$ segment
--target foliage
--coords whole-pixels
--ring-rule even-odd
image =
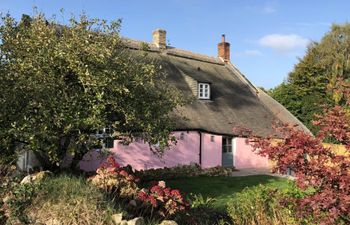
[[[185,212],[181,212],[176,215],[175,220],[179,223],[177,224],[188,225],[211,225],[232,224],[230,219],[226,212],[224,212],[214,207],[210,207],[202,206],[201,207],[191,208]]]
[[[168,167],[163,168],[144,170],[139,171],[135,171],[135,175],[141,179],[142,181],[163,180],[173,179],[177,178],[186,177],[193,177],[202,175],[207,176],[230,176],[235,169],[233,168],[228,168],[219,166],[210,168],[203,169],[197,164],[192,164],[190,165],[180,165],[175,167],[167,168]]]
[[[319,43],[314,42],[309,46],[305,55],[294,68],[294,70],[290,73],[286,82],[269,91],[269,94],[287,108],[293,114],[299,119],[313,132],[318,131],[317,127],[313,126],[312,122],[314,113],[321,113],[324,105],[331,106],[335,104],[342,104],[342,98],[338,95],[336,85],[338,79],[342,79],[346,80],[350,78],[350,24],[346,23],[342,25],[333,25],[330,32],[326,33]]]
[[[226,213],[220,210],[215,207],[214,203],[216,199],[209,197],[205,197],[201,194],[192,194],[188,199],[190,205],[190,209],[184,212],[181,212],[176,215],[176,220],[179,224],[198,225],[203,225],[207,224],[209,225],[218,224],[222,221],[229,221],[229,219],[226,214]]]
[[[37,192],[39,188],[39,184],[20,184],[14,179],[10,179],[5,182],[7,183],[0,185],[7,191],[4,193],[4,197],[2,201],[2,205],[0,211],[0,219],[9,223],[17,223],[15,222],[26,223],[24,224],[31,222],[27,215],[23,213],[26,208],[30,205]]]
[[[213,206],[213,202],[217,201],[216,200],[215,198],[207,197],[203,197],[203,195],[201,194],[193,194],[191,195],[190,204],[191,208],[206,207],[208,207],[209,208]]]
[[[164,181],[153,182],[152,186],[148,189],[144,188],[138,193],[138,199],[144,203],[152,207],[152,212],[155,211],[161,216],[166,218],[179,212],[184,211],[189,208],[189,204],[187,202],[181,194],[179,190],[167,187]]]
[[[350,157],[345,155],[340,155],[333,152],[330,148],[323,145],[323,141],[328,139],[344,145],[349,154],[350,148],[350,118],[347,110],[344,107],[336,106],[325,110],[322,116],[318,116],[314,124],[319,127],[319,134],[315,137],[298,130],[291,126],[287,125],[283,126],[278,129],[284,139],[276,143],[270,138],[254,138],[252,143],[254,148],[260,155],[267,156],[276,163],[274,170],[284,173],[290,168],[295,174],[296,182],[299,188],[314,190],[311,194],[297,201],[300,214],[308,216],[312,215],[316,222],[321,222],[324,224],[345,224],[350,222],[350,184]]]
[[[27,215],[35,224],[39,223],[74,224],[106,224],[110,222],[111,216],[114,213],[121,212],[121,209],[111,201],[107,195],[102,191],[86,182],[85,178],[62,174],[55,177],[46,179],[41,183],[40,188],[32,200],[32,204],[28,207],[22,213]]]
[[[157,216],[166,217],[171,216],[180,211],[182,211],[188,208],[188,204],[178,190],[165,187],[165,182],[152,182],[152,186],[148,189],[144,188],[141,191],[138,186],[139,178],[131,174],[132,169],[125,168],[121,168],[112,155],[107,158],[107,161],[98,168],[96,172],[98,174],[88,179],[92,184],[106,191],[112,198],[117,200],[120,202],[129,202],[135,199],[140,201],[138,207],[136,202],[132,203],[135,207],[129,211],[135,213],[149,214],[148,216],[152,218],[153,216],[153,212],[157,212]]]
[[[124,138],[141,133],[144,140],[152,144],[159,143],[162,148],[155,150],[160,151],[169,144],[169,136],[172,125],[169,114],[180,102],[180,94],[163,80],[166,75],[157,63],[144,60],[140,57],[136,57],[131,51],[124,47],[119,35],[120,21],[108,23],[104,20],[96,19],[90,19],[83,14],[78,20],[72,17],[66,25],[61,25],[54,19],[47,20],[43,14],[37,14],[31,18],[25,15],[19,23],[9,15],[3,16],[0,28],[0,142],[1,155],[14,155],[16,148],[20,146],[25,149],[41,153],[41,157],[48,158],[53,165],[59,164],[68,152],[78,159],[86,152],[91,144],[97,144],[91,134],[104,127],[109,127],[114,131],[112,138]]]
[[[282,202],[285,198],[289,196],[284,192],[276,188],[265,185],[254,186],[256,187],[245,188],[241,193],[236,193],[232,200],[228,203],[228,213],[231,218],[233,223],[239,225],[256,225],[289,224],[293,225],[296,224],[300,224],[300,222],[293,211],[294,207],[293,202],[288,202],[288,204],[283,204]],[[292,187],[288,190],[294,192],[298,189]]]
[[[139,190],[137,183],[139,179],[130,174],[119,166],[119,165],[115,160],[113,156],[109,156],[106,163],[102,164],[96,171],[97,174],[89,179],[93,185],[103,189],[108,193],[119,198],[135,198]]]

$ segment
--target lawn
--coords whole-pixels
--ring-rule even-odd
[[[265,175],[253,175],[255,176],[235,177],[212,177],[204,176],[185,178],[178,178],[170,180],[166,180],[167,185],[170,187],[179,189],[185,193],[201,194],[204,197],[212,197],[216,199],[214,205],[217,209],[224,210],[228,201],[232,198],[233,194],[241,191],[245,188],[255,186],[261,184],[268,184],[272,186],[280,188],[284,188],[288,186],[288,179],[281,178]]]

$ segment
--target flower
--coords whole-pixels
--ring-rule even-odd
[[[159,186],[163,188],[167,187],[166,186],[166,185],[165,181],[160,181],[158,182],[158,186]]]
[[[158,205],[156,200],[154,196],[149,196],[149,198],[148,198],[153,207],[157,207],[157,205]]]

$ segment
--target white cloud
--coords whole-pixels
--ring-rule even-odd
[[[287,53],[300,48],[305,48],[310,42],[311,41],[307,39],[295,34],[287,34],[289,35],[281,34],[270,34],[260,38],[258,42],[261,46],[268,47],[272,48],[282,53]]]
[[[245,55],[250,56],[259,56],[263,55],[262,52],[261,52],[258,50],[246,50],[242,53]]]

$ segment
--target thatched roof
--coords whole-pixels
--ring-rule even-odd
[[[306,132],[310,132],[304,125],[281,105],[248,81],[233,64],[225,62],[219,58],[212,57],[174,48],[167,47],[167,49],[160,50],[154,44],[149,44],[149,51],[148,56],[161,62],[168,74],[168,81],[180,90],[184,95],[192,100],[191,102],[182,107],[177,108],[174,113],[177,115],[176,130],[200,130],[218,134],[229,135],[241,135],[233,131],[232,127],[243,127],[253,131],[254,135],[267,136],[276,133],[272,127],[273,123],[278,122],[291,123],[299,125],[301,129]],[[199,100],[196,93],[197,89],[197,82],[201,82],[210,83],[211,95],[210,100]],[[127,39],[123,39],[128,47],[137,51],[141,48],[142,42]]]

